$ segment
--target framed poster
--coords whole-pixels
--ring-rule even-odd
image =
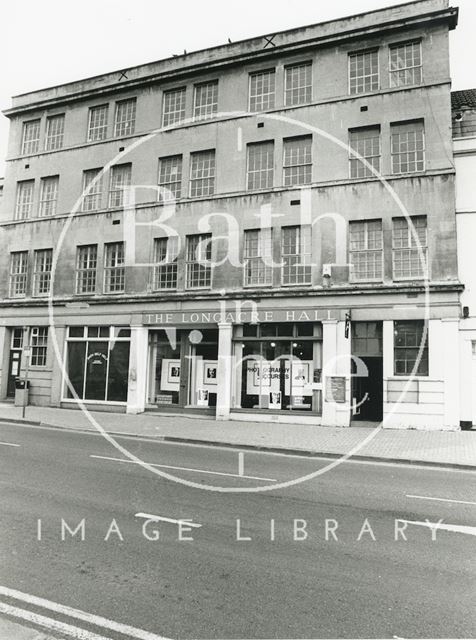
[[[171,359],[163,358],[161,366],[161,378],[160,391],[179,391],[180,381],[180,359]]]
[[[217,363],[216,361],[204,361],[203,368],[204,366],[204,385],[216,385],[218,376]]]
[[[282,395],[280,391],[273,391],[269,393],[269,409],[281,409],[281,404],[282,402],[281,397]]]
[[[208,406],[209,402],[209,393],[208,389],[204,389],[202,388],[197,390],[197,405],[200,406]]]
[[[326,379],[326,389],[325,398],[326,402],[342,403],[346,403],[346,378],[343,376],[328,376]]]

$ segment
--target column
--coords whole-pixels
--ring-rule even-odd
[[[0,326],[0,398],[5,398],[7,393],[8,376],[9,370],[10,346],[10,340],[11,338],[10,333],[5,326]]]
[[[460,331],[460,367],[459,371],[460,379],[460,393],[459,397],[460,403],[460,426],[467,428],[471,428],[473,417],[473,396],[476,391],[472,389],[473,364],[472,359],[472,342],[470,332]]]
[[[50,328],[49,332],[50,332],[49,344],[52,355],[51,367],[52,371],[51,378],[51,386],[50,405],[54,407],[60,407],[63,390],[63,382],[64,378],[63,373],[67,364],[67,359],[65,347],[66,329],[65,325],[55,325],[54,329]],[[53,330],[55,334],[59,355],[56,352],[53,345]]]
[[[435,348],[441,348],[443,352],[444,408],[444,427],[455,429],[460,427],[460,390],[459,331],[459,317],[442,319],[442,326],[443,340],[442,345],[439,345]],[[429,351],[433,348],[430,340],[429,345]]]
[[[322,424],[330,426],[350,426],[351,397],[351,339],[345,337],[345,321],[323,320],[323,407]],[[327,391],[334,387],[334,400],[329,396]],[[338,389],[343,381],[344,387]]]
[[[228,420],[230,416],[231,400],[232,370],[232,324],[228,323],[219,323],[218,352],[217,393],[216,420]]]
[[[145,411],[148,358],[148,331],[147,327],[139,326],[131,326],[130,356],[129,363],[128,385],[127,408],[127,413],[135,414]]]

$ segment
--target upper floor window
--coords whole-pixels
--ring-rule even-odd
[[[196,197],[212,195],[215,189],[215,150],[195,152],[191,154],[190,185],[190,197]]]
[[[116,104],[114,134],[117,137],[125,136],[133,134],[135,129],[136,107],[136,98],[130,98],[132,99],[127,99],[116,102]]]
[[[424,129],[423,121],[413,121],[415,122],[391,124],[391,145],[392,173],[396,174],[401,173],[424,171],[425,166]]]
[[[263,111],[274,108],[275,104],[275,70],[271,69],[250,74],[249,99],[249,107],[250,111]]]
[[[154,256],[153,287],[154,290],[173,289],[177,288],[177,268],[178,246],[178,236],[169,236],[171,237],[157,238],[154,241]]]
[[[380,126],[375,126],[349,130],[349,144],[351,148],[361,156],[378,172],[380,171],[380,158],[381,154],[380,141]],[[350,171],[350,177],[355,178],[372,177],[374,175],[369,167],[351,153],[349,153]]]
[[[163,98],[163,113],[162,126],[166,127],[173,124],[181,122],[185,119],[186,97],[186,87],[164,91]]]
[[[10,256],[9,293],[10,297],[17,298],[26,296],[27,289],[28,267],[28,251],[20,251],[16,252],[12,252]]]
[[[247,189],[251,190],[272,188],[274,181],[274,141],[267,141],[265,142],[252,143],[247,145]]]
[[[105,104],[89,108],[88,135],[88,141],[95,141],[107,139],[108,115],[109,105]]]
[[[33,366],[46,366],[47,360],[48,327],[32,327],[30,340],[31,352],[31,357],[30,364]]]
[[[186,255],[186,288],[206,288],[211,286],[211,277],[212,267],[211,263],[212,255],[212,234],[199,234],[187,236]]]
[[[422,65],[421,42],[410,42],[390,46],[389,51],[390,86],[395,87],[422,83]]]
[[[65,116],[64,114],[47,117],[46,128],[45,150],[56,150],[63,147]]]
[[[58,192],[59,176],[49,176],[41,179],[39,210],[39,217],[56,215]]]
[[[31,214],[33,205],[34,189],[34,180],[27,180],[25,181],[18,181],[17,186],[15,214],[15,220],[21,220],[29,218]]]
[[[282,275],[282,285],[303,284],[311,284],[311,226],[290,226],[282,228],[281,233]]]
[[[131,183],[131,171],[132,165],[129,163],[126,164],[116,165],[111,168],[108,207],[122,207],[125,203],[125,192]]]
[[[379,90],[379,73],[378,50],[374,50],[366,51],[349,54],[349,90],[350,94],[364,93]]]
[[[285,186],[301,185],[310,184],[312,180],[312,136],[302,136],[294,138],[289,138],[284,141],[283,168],[283,178]]]
[[[265,229],[260,229],[246,230],[244,233],[244,286],[251,286],[272,285],[272,231],[270,227]]]
[[[77,250],[76,267],[76,294],[90,294],[96,292],[97,264],[97,245],[95,244],[90,245],[78,246]]]
[[[392,238],[393,254],[393,275],[394,279],[421,279],[426,275],[427,269],[427,220],[426,216],[416,216],[410,218],[410,222],[405,218],[393,218]]]
[[[22,155],[37,153],[39,151],[40,133],[40,119],[37,119],[29,121],[23,123],[22,148]]]
[[[194,118],[198,120],[212,117],[218,112],[218,80],[215,80],[195,85],[194,92]]]
[[[428,348],[428,331],[423,320],[405,320],[403,321],[395,321],[394,326],[394,374],[408,376],[413,374],[426,377],[429,373]]]
[[[105,245],[104,265],[104,293],[117,293],[124,292],[125,288],[125,251],[124,242],[116,242],[114,243],[109,243]]]
[[[355,281],[377,281],[382,280],[383,274],[383,251],[382,220],[371,220],[369,221],[353,221],[349,223],[350,246],[350,251],[351,279]]]
[[[295,65],[289,66],[285,68],[285,105],[290,106],[308,103],[312,100],[312,62],[306,62]]]
[[[162,158],[159,159],[159,178],[158,185],[164,189],[160,194],[162,202],[164,201],[181,198],[182,174],[182,155],[175,155]]]
[[[43,250],[35,250],[34,255],[33,291],[34,296],[48,295],[50,291],[51,273],[52,267],[53,253],[53,249],[45,249]]]
[[[102,190],[102,168],[96,168],[83,171],[83,188],[82,211],[94,211],[101,208]]]

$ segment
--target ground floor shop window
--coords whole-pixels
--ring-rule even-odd
[[[70,385],[66,384],[65,393],[66,398],[71,399],[77,397],[82,400],[109,402],[127,402],[130,340],[130,328],[102,326],[86,327],[78,327],[69,327],[67,341],[67,371]]]
[[[395,321],[394,326],[394,375],[410,376],[408,375],[429,376],[428,348],[428,327],[423,320],[414,320],[410,321]]]
[[[214,329],[192,329],[180,330],[172,328],[167,330],[153,330],[149,332],[149,365],[148,404],[160,407],[166,406],[189,407],[215,407],[217,399],[218,367],[218,331]]]
[[[234,340],[234,407],[242,409],[254,409],[278,411],[301,411],[321,413],[322,394],[320,388],[322,368],[322,325],[318,323],[266,323],[259,325],[246,325],[235,327]]]

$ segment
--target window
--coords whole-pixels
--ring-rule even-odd
[[[83,190],[82,211],[94,211],[101,208],[102,190],[102,181],[101,168],[92,169],[83,171]],[[96,182],[93,185],[93,181],[97,178]]]
[[[350,251],[351,279],[355,281],[365,281],[382,280],[383,251],[382,222],[381,220],[350,222],[349,226],[350,236]]]
[[[125,269],[124,242],[117,242],[115,243],[109,243],[105,245],[104,268],[104,289],[105,293],[117,293],[124,292],[125,288]]]
[[[160,193],[160,197],[162,201],[177,199],[181,198],[182,172],[182,156],[180,155],[159,158],[159,186],[167,190]]]
[[[190,193],[191,197],[198,197],[202,196],[213,195],[215,187],[215,150],[195,152],[191,154],[191,164]]]
[[[380,127],[366,127],[352,130],[349,130],[349,144],[351,148],[361,156],[378,172],[380,171],[380,156],[381,152],[380,145]],[[374,176],[370,168],[365,165],[361,160],[351,153],[349,154],[350,170],[350,178],[361,178]]]
[[[394,374],[397,375],[407,376],[413,374],[421,376],[428,376],[429,372],[428,353],[428,334],[423,320],[414,320],[412,321],[395,321],[394,326]]]
[[[410,217],[410,225],[406,218],[393,218],[393,225],[392,240],[393,250],[393,275],[394,279],[420,279],[427,275],[427,221],[426,216]],[[422,261],[421,252],[424,256]]]
[[[396,124],[391,124],[391,143],[392,173],[396,174],[401,173],[424,171],[424,126],[422,121],[415,121],[415,122]]]
[[[97,141],[107,139],[108,113],[108,104],[102,105],[90,108],[89,113],[88,134],[87,141]]]
[[[20,251],[18,252],[12,252],[10,259],[10,269],[9,296],[15,298],[26,296],[27,288],[28,264],[28,251]]]
[[[25,122],[23,124],[22,147],[22,155],[37,153],[39,151],[40,133],[40,119],[36,119],[31,121]]]
[[[96,292],[97,262],[97,244],[80,246],[77,249],[76,274],[76,294],[90,294]]]
[[[29,180],[25,181],[21,181],[17,183],[16,205],[15,210],[15,220],[21,220],[26,219],[30,217],[32,211],[34,191],[34,180]]]
[[[65,115],[63,114],[52,116],[47,118],[45,149],[48,150],[56,150],[63,147]]]
[[[48,295],[50,291],[51,273],[52,268],[53,250],[51,249],[46,249],[44,250],[36,250],[34,254],[33,295],[37,296]]]
[[[59,176],[52,176],[41,179],[40,199],[39,206],[39,216],[43,217],[46,216],[51,216],[56,214],[58,192]]]
[[[259,111],[263,111],[274,108],[275,104],[275,70],[273,69],[250,74],[249,103],[249,108],[251,112]]]
[[[178,237],[176,236],[161,238],[156,238],[154,242],[154,259],[153,284],[154,290],[169,289],[175,289],[177,286],[177,268],[178,246]]]
[[[246,230],[244,233],[244,286],[272,285],[272,232],[271,228],[263,229]]]
[[[422,67],[421,42],[411,42],[390,46],[389,53],[390,86],[395,87],[422,83]]]
[[[115,122],[114,135],[117,137],[127,136],[133,134],[135,129],[136,105],[136,98],[127,99],[116,102]]]
[[[312,100],[312,62],[307,62],[296,65],[285,67],[285,105],[290,106],[308,103]]]
[[[131,169],[132,165],[129,163],[111,167],[109,195],[109,207],[120,207],[128,203],[124,196],[127,189],[131,183]]]
[[[35,366],[42,367],[46,366],[47,360],[47,351],[48,327],[31,327],[31,334],[30,342],[31,350],[30,366]]]
[[[218,112],[218,80],[207,82],[195,85],[194,106],[194,118],[198,120],[212,117]]]
[[[247,188],[251,190],[272,188],[274,180],[274,141],[268,141],[266,142],[253,143],[247,145]]]
[[[24,332],[24,328],[17,327],[12,329],[11,338],[11,349],[23,349]]]
[[[166,127],[167,126],[182,122],[185,118],[186,94],[186,88],[181,88],[165,91],[163,95],[163,119],[162,126]]]
[[[303,137],[290,138],[284,141],[283,179],[286,186],[310,184],[312,180],[312,136],[301,136]]]
[[[105,402],[127,402],[130,344],[130,328],[120,327],[98,326],[90,327],[74,326],[69,328],[67,342],[67,379],[65,380],[64,395],[66,399],[75,399]]]
[[[379,89],[379,73],[378,50],[373,50],[355,53],[349,55],[349,90],[350,94],[356,94],[374,91]]]
[[[293,227],[283,227],[281,232],[282,272],[282,285],[301,284],[307,284],[311,283],[311,268],[310,264],[311,252],[311,227],[291,226]]]
[[[186,259],[186,284],[187,288],[205,288],[211,286],[211,261],[212,255],[211,238],[211,234],[199,234],[187,236]]]

